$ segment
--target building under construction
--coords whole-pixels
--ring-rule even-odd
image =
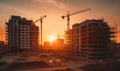
[[[24,18],[22,18],[19,16],[11,16],[11,18],[6,24],[6,40],[8,44],[8,46],[10,49],[10,51],[25,51],[23,50],[28,51],[36,51],[38,47],[38,43],[39,31],[39,27],[38,27],[34,24],[32,20],[28,20]]]
[[[87,59],[107,59],[112,57],[112,53],[109,46],[111,45],[109,45],[111,42],[110,38],[114,38],[110,35],[114,33],[111,33],[110,28],[107,24],[107,23],[102,20],[86,20],[86,21],[79,23],[75,23],[77,24],[72,25],[72,29],[68,31],[66,37],[67,37],[67,41],[69,41],[65,44],[67,44],[66,50],[71,54],[75,55],[80,56]]]

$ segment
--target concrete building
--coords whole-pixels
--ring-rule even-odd
[[[0,41],[0,49],[3,49],[5,46],[4,41]]]
[[[8,45],[8,46],[10,49],[10,51],[25,51],[23,50],[28,51],[36,51],[38,46],[38,42],[39,28],[34,24],[32,20],[28,20],[24,18],[22,18],[19,16],[11,16],[11,20],[10,18],[9,20],[6,24],[6,38]]]
[[[52,48],[56,51],[61,51],[61,53],[64,49],[64,39],[61,39],[60,38],[56,39],[56,40],[52,42]]]
[[[114,48],[114,51],[113,49],[115,57],[119,57],[120,59],[120,43],[117,43],[115,44],[116,48]]]
[[[0,55],[6,52],[6,49],[4,41],[0,41]]]
[[[72,37],[71,38],[72,34],[72,30],[71,29],[66,31],[65,32],[65,38],[64,42],[65,40],[64,45],[64,51],[66,54],[73,53],[69,50],[71,50],[70,47],[71,41],[69,41],[73,39],[71,39]]]
[[[112,54],[110,50],[109,45],[111,41],[110,40],[110,28],[107,24],[107,23],[102,20],[87,20],[81,23],[77,23],[73,25],[72,24],[72,28],[70,32],[69,33],[70,38],[69,41],[70,39],[69,45],[70,43],[69,52],[72,53],[74,55],[80,56],[87,59],[104,59],[111,58],[112,56]]]
[[[45,41],[44,44],[44,48],[51,48],[51,43],[49,41]]]
[[[50,52],[52,50],[51,47],[51,43],[49,41],[45,41],[44,44],[43,48],[44,52]]]

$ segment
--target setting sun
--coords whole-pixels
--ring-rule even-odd
[[[51,43],[57,39],[57,37],[53,35],[50,35],[49,40]]]

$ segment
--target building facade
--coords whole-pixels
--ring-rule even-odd
[[[6,52],[6,47],[4,41],[0,41],[0,56]]]
[[[11,20],[10,18],[9,20],[6,24],[6,38],[8,45],[8,46],[10,49],[10,51],[25,51],[23,50],[30,51],[36,51],[38,47],[38,41],[39,37],[38,39],[39,33],[39,28],[34,24],[32,20],[28,20],[24,18],[22,18],[19,16],[11,16]]]
[[[49,41],[45,41],[44,44],[43,48],[44,52],[50,52],[51,50],[51,43]]]
[[[51,48],[51,43],[49,41],[45,41],[44,44],[44,48]]]
[[[57,51],[61,51],[61,53],[64,49],[64,39],[57,38],[56,40],[52,42],[52,48],[56,50]]]
[[[87,59],[104,59],[111,58],[112,56],[112,54],[110,50],[109,45],[111,41],[110,40],[110,28],[107,24],[107,23],[102,20],[86,20],[86,21],[72,25],[72,28],[69,35],[70,35],[70,43],[69,52],[73,54],[74,55],[80,56]]]

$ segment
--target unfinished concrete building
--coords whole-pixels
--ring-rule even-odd
[[[69,33],[70,39],[69,38],[70,42],[69,52],[73,54],[74,55],[80,56],[87,59],[107,59],[112,57],[112,52],[110,50],[109,45],[111,41],[110,40],[110,36],[111,38],[110,33],[111,35],[110,28],[107,24],[107,23],[102,20],[86,20],[86,21],[79,23],[77,23],[73,25],[72,26],[71,32],[69,32],[70,34]]]
[[[11,17],[7,23],[6,24],[6,40],[8,44],[8,46],[10,49],[10,51],[37,51],[38,45],[39,30],[39,27],[38,27],[34,24],[32,20],[28,20],[24,18],[22,18],[19,16],[11,16]]]

